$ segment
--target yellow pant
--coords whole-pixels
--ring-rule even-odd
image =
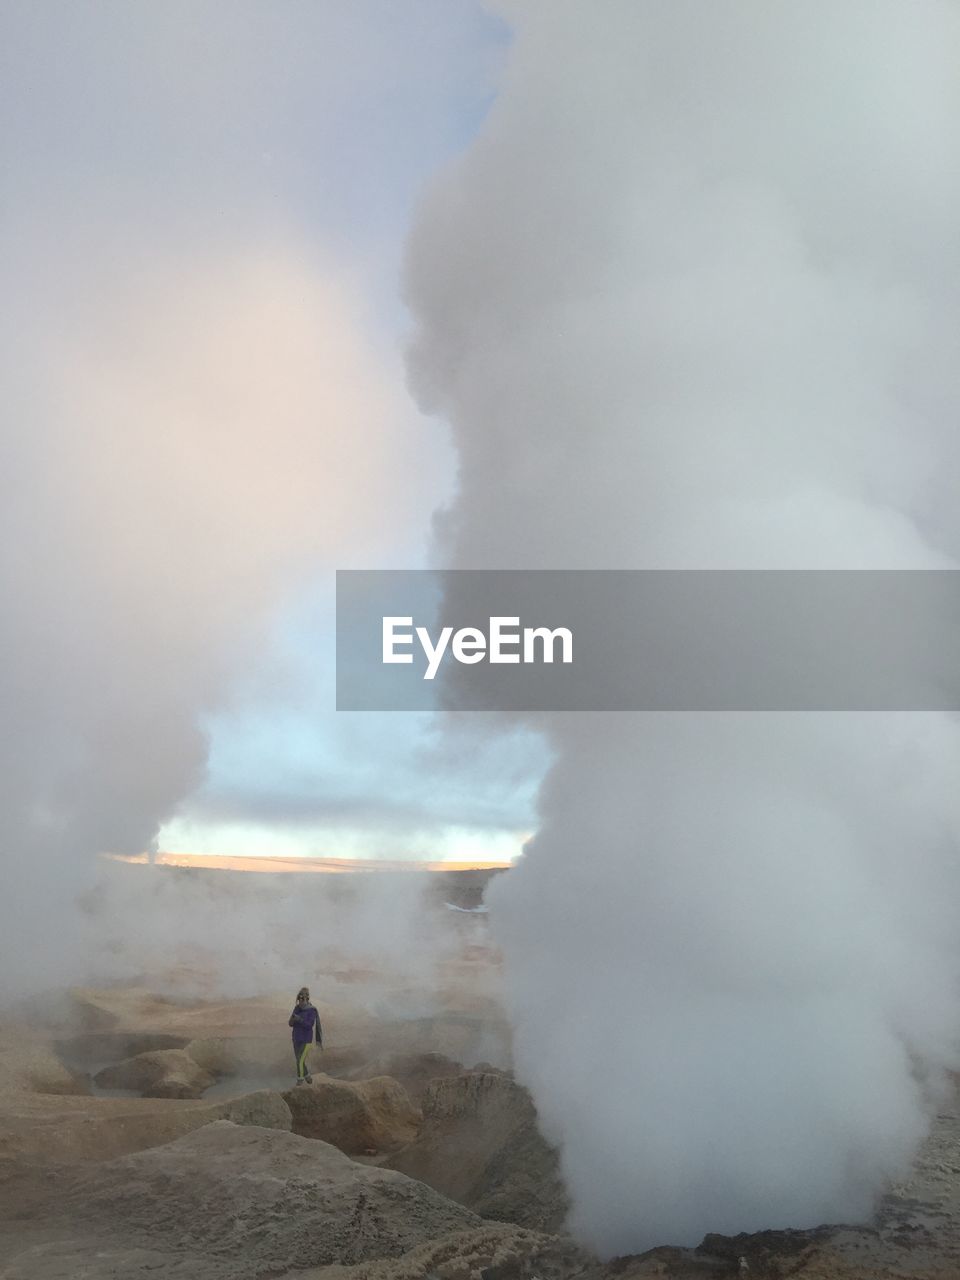
[[[297,1079],[304,1079],[308,1073],[306,1065],[307,1054],[311,1046],[309,1042],[301,1044],[295,1042],[293,1047],[297,1064]]]

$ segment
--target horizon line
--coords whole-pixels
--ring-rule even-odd
[[[104,851],[99,856],[106,860],[133,865],[154,865],[267,874],[306,872],[328,874],[373,873],[379,871],[443,872],[481,870],[506,870],[515,865],[513,861],[397,859],[377,859],[332,857],[208,854],[193,854],[185,852],[160,851],[156,853],[123,854]]]

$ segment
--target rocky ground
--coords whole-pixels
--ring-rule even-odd
[[[536,1114],[528,1093],[507,1074],[490,1069],[437,1078],[427,1087],[422,1102],[423,1122],[417,1135],[386,1163],[476,1211],[482,1216],[544,1231],[560,1231],[568,1208],[556,1154],[540,1135]]]
[[[338,999],[320,1006],[330,1048],[314,1053],[314,1083],[292,1088],[292,1056],[285,1032],[288,998],[224,1001],[161,997],[141,987],[72,992],[52,1014],[48,1029],[7,1020],[0,1029],[0,1280],[268,1280],[642,1280],[651,1276],[720,1280],[725,1277],[814,1280],[960,1280],[960,1108],[944,1108],[909,1180],[890,1191],[873,1226],[707,1238],[697,1250],[665,1246],[639,1256],[600,1262],[563,1234],[566,1199],[556,1154],[541,1137],[531,1099],[509,1073],[509,1048],[500,1013],[487,1001],[444,999],[429,1017],[375,1017],[361,1000]],[[499,1062],[480,1061],[493,1045]]]

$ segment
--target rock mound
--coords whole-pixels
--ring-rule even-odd
[[[279,1092],[261,1091],[218,1102],[67,1097],[57,1098],[26,1094],[18,1096],[15,1105],[6,1105],[0,1117],[0,1162],[27,1161],[51,1164],[107,1160],[164,1144],[218,1120],[289,1131],[292,1123],[290,1111]]]
[[[338,1080],[325,1075],[314,1077],[312,1084],[296,1087],[282,1094],[293,1116],[293,1130],[296,1134],[330,1143],[347,1154],[364,1154],[395,1150],[412,1140],[418,1132],[422,1117],[403,1087],[395,1079],[380,1077],[359,1081]]]
[[[91,1280],[152,1274],[211,1280],[254,1280],[288,1270],[396,1257],[435,1237],[481,1224],[474,1214],[400,1174],[358,1165],[330,1145],[279,1132],[218,1122],[167,1145],[74,1173],[50,1200],[41,1241],[26,1223],[14,1257],[7,1253],[8,1273],[22,1280],[56,1280],[80,1274]]]
[[[62,1063],[51,1045],[37,1041],[36,1035],[25,1029],[21,1034],[8,1034],[0,1044],[0,1092],[22,1092],[55,1095],[86,1095],[90,1093],[89,1082],[82,1074],[71,1071]]]
[[[166,1098],[181,1099],[200,1098],[205,1090],[215,1083],[215,1077],[201,1067],[182,1049],[173,1048],[141,1053],[102,1070],[94,1078],[100,1087],[130,1089],[147,1098]]]
[[[567,1211],[567,1200],[559,1172],[557,1155],[540,1134],[535,1109],[529,1094],[508,1075],[500,1072],[468,1072],[453,1078],[435,1080],[428,1086],[423,1102],[424,1123],[417,1138],[385,1163],[388,1167],[405,1172],[482,1215],[521,1226],[550,1231],[559,1229]]]

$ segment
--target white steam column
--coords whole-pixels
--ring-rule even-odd
[[[462,488],[440,525],[439,560],[459,568],[952,568],[960,545],[956,357],[960,207],[960,10],[955,2],[884,0],[644,0],[588,4],[505,4],[515,38],[501,93],[478,140],[431,190],[409,248],[408,291],[417,325],[410,370],[422,404],[452,424]],[[532,1088],[548,1136],[560,1142],[578,1236],[609,1254],[738,1230],[860,1219],[913,1154],[960,1030],[957,860],[959,733],[946,715],[689,715],[543,717],[557,759],[541,790],[539,829],[518,869],[492,887],[491,919],[505,950],[520,1077]]]

